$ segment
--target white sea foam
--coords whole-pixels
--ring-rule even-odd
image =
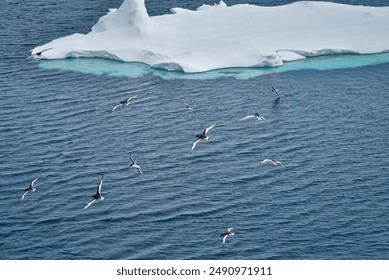
[[[143,0],[125,0],[118,9],[112,9],[96,23],[88,34],[75,34],[54,40],[42,46],[32,49],[33,54],[45,48],[53,48],[42,53],[41,59],[61,59],[69,57],[100,57],[129,62],[142,62],[157,68],[190,72],[200,72],[223,68],[236,67],[280,66],[287,61],[292,61],[320,55],[349,53],[362,54],[389,52],[389,7],[377,7],[355,6],[325,2],[316,2],[304,1],[276,7],[264,7],[247,4],[228,6],[222,1],[214,5],[202,5],[196,10],[173,8],[171,14],[149,17]]]

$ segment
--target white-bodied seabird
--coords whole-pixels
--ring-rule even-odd
[[[196,138],[192,143],[190,149],[190,154],[192,153],[197,143],[202,140],[209,140],[208,131],[214,127],[216,125],[211,125],[211,126],[206,128],[201,134],[197,134],[196,137]]]
[[[30,192],[35,192],[36,190],[37,189],[33,187],[33,184],[39,179],[37,178],[35,179],[30,183],[29,187],[25,189],[25,191],[20,199],[20,202],[23,202],[24,200],[25,195]]]
[[[269,124],[265,118],[261,115],[257,113],[256,113],[252,115],[249,115],[241,119],[241,120],[245,120],[251,118],[255,118],[257,120],[263,120],[268,124]]]
[[[269,159],[265,159],[260,162],[261,165],[268,164],[278,165],[279,163],[282,167],[286,168],[285,167],[279,160]]]
[[[95,195],[93,195],[93,199],[83,208],[85,209],[89,207],[89,206],[97,200],[103,200],[104,198],[101,194],[101,189],[103,182],[104,176],[102,175],[99,185],[97,186],[97,190]]]
[[[127,106],[131,104],[130,101],[132,99],[136,97],[137,96],[133,96],[131,97],[130,97],[119,102],[119,104],[115,105],[112,110],[113,111],[119,107],[120,106]]]
[[[233,227],[232,227],[230,228],[225,232],[224,231],[221,235],[221,242],[222,246],[224,246],[226,239],[228,236],[232,236],[236,233],[232,232]]]
[[[133,162],[130,164],[130,168],[131,167],[137,170],[139,174],[139,175],[143,175],[142,170],[141,172],[141,168],[131,156],[130,155],[130,160]]]

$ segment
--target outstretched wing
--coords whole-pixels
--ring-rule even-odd
[[[131,157],[129,157],[132,162],[132,164],[136,164],[135,160],[130,156]]]
[[[114,106],[112,110],[113,111],[116,109],[120,106],[122,105],[120,104],[118,104]]]
[[[196,139],[196,140],[192,142],[190,149],[190,155],[192,153],[196,145],[201,139]]]
[[[249,115],[239,120],[245,120],[250,118],[254,118],[256,116],[252,115]]]
[[[139,175],[143,175],[143,174],[140,167],[138,167],[137,170],[139,174]],[[146,169],[146,171],[147,171],[147,170]]]
[[[101,193],[101,189],[103,182],[104,178],[103,174],[102,176],[99,184],[97,187],[97,194],[100,194]]]
[[[87,208],[97,200],[95,199],[93,199],[82,209],[86,209]]]
[[[25,195],[29,192],[27,191],[26,190],[20,199],[20,202],[23,202]]]
[[[208,127],[204,130],[203,134],[204,133],[206,135],[210,129],[211,129],[216,125],[212,125]]]
[[[272,160],[270,159],[265,159],[260,162],[262,164],[270,163],[274,164]]]
[[[227,230],[230,234],[232,232],[230,231],[234,228],[232,227]]]
[[[128,102],[132,99],[136,97],[136,95],[134,96],[129,97],[124,101]]]
[[[34,179],[31,183],[30,186],[33,187],[33,184],[39,179],[38,178]]]
[[[277,160],[276,163],[280,164],[281,166],[285,168],[286,167],[282,164],[283,163]]]
[[[223,246],[224,246],[226,239],[228,236],[229,235],[222,235],[221,242]]]

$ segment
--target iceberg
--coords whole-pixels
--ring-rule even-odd
[[[125,0],[118,9],[110,9],[107,14],[101,17],[88,34],[76,34],[56,39],[44,45],[36,47],[32,51],[33,55],[43,50],[48,50],[35,57],[41,59],[61,59],[73,57],[92,57],[105,58],[128,62],[141,62],[156,68],[189,73],[204,72],[212,70],[236,67],[250,67],[281,66],[286,62],[330,54],[373,54],[389,52],[389,7],[379,7],[357,6],[327,2],[302,1],[280,6],[266,7],[249,4],[240,4],[228,6],[222,1],[213,5],[203,5],[194,10],[179,8],[170,9],[172,13],[149,17],[144,0]]]

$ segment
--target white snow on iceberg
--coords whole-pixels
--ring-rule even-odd
[[[325,2],[316,2],[304,1],[276,7],[265,7],[248,4],[228,6],[222,1],[216,5],[203,5],[194,11],[180,8],[172,8],[172,14],[149,17],[143,0],[125,0],[118,9],[112,9],[96,23],[88,34],[75,34],[54,40],[31,50],[33,54],[46,49],[38,58],[47,59],[61,59],[71,57],[103,57],[128,62],[141,62],[159,68],[188,72],[202,72],[220,68],[243,67],[279,66],[286,61],[292,61],[320,55],[349,53],[362,54],[389,52],[389,7],[377,7],[355,6]]]

